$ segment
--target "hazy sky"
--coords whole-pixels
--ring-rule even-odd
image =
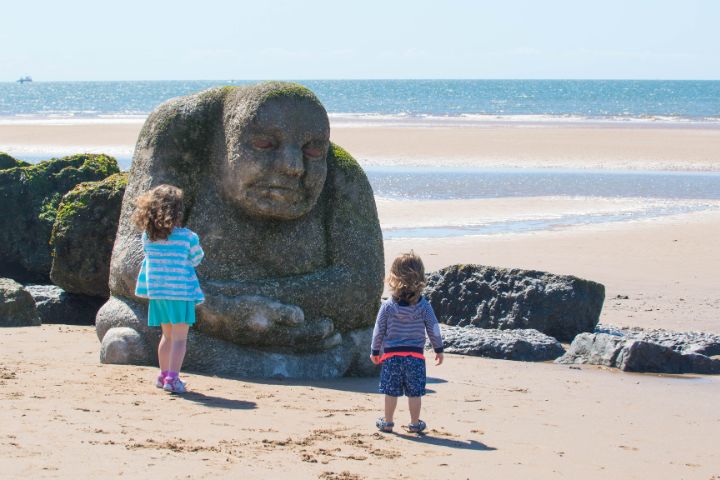
[[[0,81],[12,81],[27,73],[37,80],[286,79],[435,78],[565,78],[720,79],[720,0],[546,0],[542,1],[380,0],[349,1],[337,0],[259,0],[249,1],[121,0],[110,2],[84,0],[40,1],[3,1],[0,39]]]

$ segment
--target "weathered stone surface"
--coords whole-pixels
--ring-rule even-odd
[[[704,332],[679,332],[662,329],[621,328],[610,325],[598,324],[595,331],[597,333],[607,333],[615,335],[623,336],[630,339],[640,340],[669,347],[678,352],[683,353],[695,353],[707,356],[711,356],[720,355],[720,335]]]
[[[132,294],[142,258],[140,236],[131,223],[134,201],[140,194],[161,183],[171,183],[185,190],[186,225],[198,233],[207,257],[197,271],[207,301],[198,307],[198,321],[189,355],[202,355],[215,370],[212,352],[202,351],[222,344],[222,357],[234,359],[233,371],[275,376],[274,368],[249,365],[279,358],[313,355],[341,355],[324,366],[315,366],[317,377],[339,374],[351,367],[355,352],[335,353],[340,345],[352,345],[351,336],[372,326],[379,305],[384,272],[382,237],[371,187],[362,169],[348,153],[329,142],[329,124],[326,112],[313,93],[297,84],[267,83],[246,87],[214,89],[166,102],[150,115],[138,139],[111,261],[110,283],[111,301],[124,302],[137,318],[117,322],[99,313],[96,324],[100,338],[107,325],[128,326],[146,323],[145,309]],[[286,367],[289,376],[304,376],[304,370],[292,363]],[[367,355],[367,345],[362,345],[362,355]],[[197,368],[206,368],[199,357]]]
[[[445,347],[445,352],[458,354],[519,361],[542,361],[553,360],[563,355],[564,350],[561,344],[555,339],[532,329],[521,329],[505,330],[477,328],[473,326],[457,327],[441,325],[441,329]]]
[[[42,324],[36,309],[35,303],[30,293],[24,289],[22,285],[9,278],[0,278],[0,327],[38,326]]]
[[[30,164],[24,161],[18,160],[4,152],[0,152],[0,170],[2,170],[17,167],[29,166]]]
[[[43,324],[56,324],[93,325],[98,311],[104,302],[103,299],[81,295],[69,294],[59,287],[52,285],[29,285],[24,288],[30,293],[35,301],[37,310]]]
[[[58,208],[51,238],[51,245],[53,249],[53,259],[50,277],[54,283],[70,293],[108,298],[110,294],[108,285],[111,256],[118,224],[122,200],[127,183],[127,173],[118,173],[98,182],[88,182],[80,184],[64,196]]]
[[[558,275],[537,271],[514,269],[503,269],[478,265],[454,265],[429,274],[427,287],[424,293],[432,305],[440,322],[460,326],[472,325],[478,327],[492,329],[534,329],[563,341],[568,341],[581,332],[592,332],[598,322],[604,299],[604,286],[598,283],[565,275]]]
[[[602,365],[618,368],[625,371],[642,372],[720,374],[720,360],[712,359],[707,356],[694,353],[683,353],[676,351],[671,347],[636,339],[603,333],[584,333],[576,336],[566,354],[555,361],[561,364],[587,364]]]
[[[57,207],[63,195],[81,182],[99,180],[119,171],[115,159],[106,155],[84,154],[45,161],[35,165],[0,170],[0,201],[2,205],[0,212],[0,276],[7,276],[18,280],[44,283],[48,283],[52,260],[49,243]]]
[[[191,328],[188,338],[188,349],[183,368],[190,371],[209,372],[220,375],[260,378],[285,378],[312,379],[333,378],[345,375],[369,376],[377,373],[377,368],[369,360],[367,352],[373,329],[368,328],[345,333],[340,343],[333,348],[322,351],[309,353],[297,353],[238,346],[229,342],[203,334]],[[159,329],[152,329],[138,320],[143,314],[144,307],[136,304],[132,306],[113,297],[99,310],[97,318],[97,332],[101,342],[101,362],[126,364],[157,365],[157,346],[160,338]],[[115,325],[129,325],[133,327],[119,327]]]

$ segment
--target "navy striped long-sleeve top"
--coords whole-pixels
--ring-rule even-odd
[[[438,322],[431,305],[425,298],[421,298],[415,305],[397,302],[391,298],[383,302],[377,315],[372,341],[371,350],[372,355],[380,355],[381,350],[384,353],[397,352],[408,352],[423,353],[426,336],[426,332],[435,352],[439,353],[443,351],[443,342]]]

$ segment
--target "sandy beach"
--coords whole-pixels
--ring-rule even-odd
[[[364,165],[475,167],[592,168],[720,171],[720,128],[702,128],[683,125],[645,124],[637,126],[611,124],[599,126],[544,124],[540,122],[531,126],[497,125],[466,127],[428,127],[332,126],[331,139],[349,151]],[[0,122],[0,150],[19,156],[44,152],[101,152],[130,157],[143,120],[91,122],[57,120]]]
[[[322,479],[427,478],[555,478],[720,479],[720,454],[714,439],[720,426],[720,377],[629,374],[603,368],[535,364],[448,355],[445,365],[429,367],[431,393],[422,408],[431,431],[424,438],[405,434],[381,435],[373,429],[382,399],[376,392],[377,379],[347,379],[309,383],[252,381],[188,374],[192,393],[184,397],[167,396],[150,385],[156,369],[98,364],[99,343],[92,327],[49,326],[0,329],[0,468],[3,478],[94,478],[100,476],[191,478],[318,478]],[[654,219],[557,228],[527,233],[436,238],[398,238],[385,241],[386,267],[396,254],[412,249],[423,257],[428,271],[458,263],[475,263],[575,275],[605,284],[607,294],[600,322],[616,325],[720,332],[720,297],[718,290],[720,208]],[[460,128],[333,127],[332,139],[352,153],[363,165],[555,168],[637,170],[720,171],[720,128],[543,125]],[[563,197],[521,198],[403,201],[378,198],[379,217],[383,228],[457,226],[503,219],[570,213],[584,214],[636,209],[637,201]],[[0,149],[21,157],[23,152],[131,151],[141,123],[104,124],[25,123],[0,123]],[[407,416],[407,407],[401,403],[398,419]]]
[[[399,432],[383,436],[373,426],[382,398],[375,393],[376,379],[347,379],[306,383],[238,380],[187,374],[193,392],[184,396],[169,396],[150,385],[156,369],[98,364],[98,343],[93,327],[50,326],[0,329],[0,470],[5,478],[219,478],[378,479],[448,478],[720,479],[720,455],[713,439],[720,425],[716,403],[720,380],[714,377],[637,375],[596,368],[523,363],[448,355],[445,365],[428,367],[430,394],[424,398],[423,415],[430,427],[424,438]],[[400,404],[397,419],[407,417],[407,406]]]

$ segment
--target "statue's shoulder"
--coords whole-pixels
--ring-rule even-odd
[[[327,158],[328,166],[328,174],[327,183],[334,193],[351,201],[356,201],[362,204],[368,199],[373,198],[372,188],[364,171],[360,165],[348,152],[338,145],[331,142]]]
[[[327,157],[329,174],[330,173],[345,179],[367,179],[364,171],[357,161],[353,158],[351,154],[341,147],[331,142]]]

